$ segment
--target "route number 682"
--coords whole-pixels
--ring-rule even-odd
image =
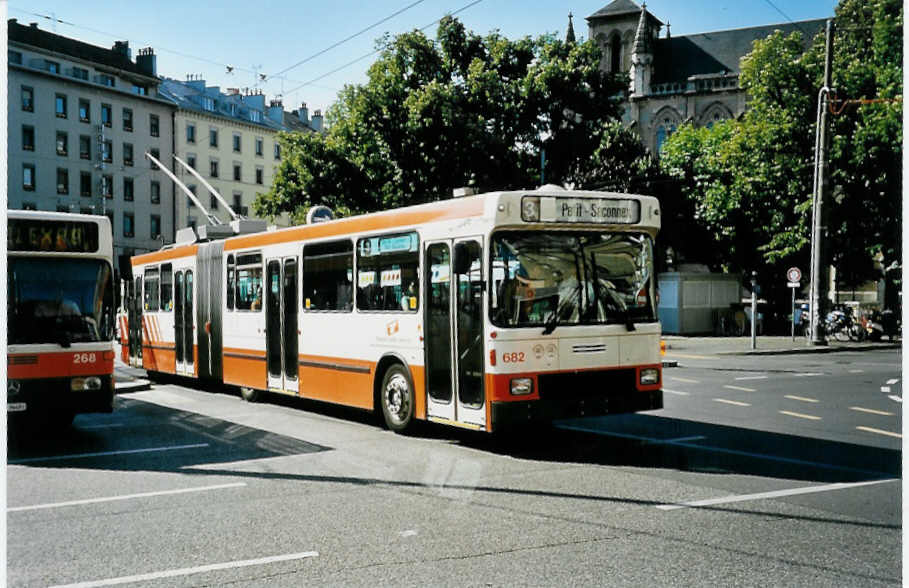
[[[96,363],[96,353],[78,353],[73,355],[73,364],[81,364]]]

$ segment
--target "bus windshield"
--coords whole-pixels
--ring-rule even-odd
[[[492,247],[491,281],[492,285],[491,320],[498,327],[523,327],[546,326],[549,331],[559,325],[626,324],[631,331],[634,322],[653,322],[657,321],[653,290],[653,245],[650,237],[642,233],[616,233],[565,231],[505,231],[493,234]]]
[[[113,287],[110,263],[99,259],[73,259],[26,257],[9,257],[8,262],[8,344],[58,343],[65,347],[74,342],[94,342],[111,340],[112,336]]]

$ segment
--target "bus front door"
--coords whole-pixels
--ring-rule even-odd
[[[430,419],[475,427],[485,427],[486,421],[484,377],[483,330],[484,321],[483,306],[484,281],[481,237],[427,243],[424,263],[426,279],[425,330],[427,401],[427,414]]]
[[[175,271],[174,282],[175,282],[174,301],[175,350],[176,368],[176,374],[194,376],[194,354],[195,350],[193,332],[194,319],[193,314],[193,270]]]
[[[298,284],[297,258],[271,259],[267,263],[265,311],[266,315],[266,349],[268,386],[269,390],[285,393],[297,394],[299,389],[298,378]]]

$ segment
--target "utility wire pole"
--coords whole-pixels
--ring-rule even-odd
[[[814,184],[812,221],[811,262],[811,341],[811,345],[827,345],[827,340],[822,328],[823,322],[823,305],[826,289],[824,278],[826,274],[822,268],[823,235],[825,227],[823,219],[823,204],[824,196],[828,189],[827,156],[829,145],[829,137],[827,126],[829,96],[832,91],[833,20],[828,20],[826,24],[826,43],[824,84],[818,94],[818,112],[816,136]]]

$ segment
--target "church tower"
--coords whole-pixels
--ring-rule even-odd
[[[646,2],[642,5],[631,54],[630,85],[629,89],[632,96],[643,96],[648,93],[653,72],[654,40],[655,36],[652,31],[649,16],[646,9]]]

